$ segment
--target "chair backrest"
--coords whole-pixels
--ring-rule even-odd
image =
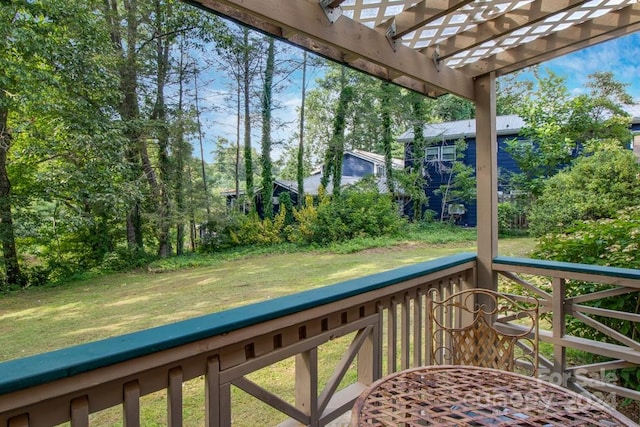
[[[509,296],[485,289],[471,289],[452,294],[441,299],[434,291],[429,303],[429,313],[431,329],[431,364],[448,364],[471,365],[518,372],[536,376],[538,371],[538,313],[539,303],[536,298],[525,296]]]

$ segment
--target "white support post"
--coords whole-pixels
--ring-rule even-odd
[[[497,275],[492,269],[492,259],[497,256],[498,242],[497,197],[497,145],[496,122],[496,96],[495,73],[490,73],[479,77],[475,81],[476,123],[476,165],[477,187],[477,250],[478,254],[477,287],[497,290]]]

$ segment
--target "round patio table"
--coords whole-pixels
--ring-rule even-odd
[[[471,366],[453,366],[449,365],[414,368],[392,374],[377,381],[365,390],[355,402],[352,413],[352,425],[357,426],[579,426],[639,426],[611,408],[572,391],[538,379],[510,372]]]

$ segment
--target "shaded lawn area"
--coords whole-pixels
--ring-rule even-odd
[[[339,254],[322,251],[315,251],[268,255],[255,255],[233,260],[214,262],[209,266],[162,273],[137,272],[109,275],[50,288],[36,288],[0,296],[0,361],[17,358],[143,329],[331,284],[411,264],[458,253],[475,251],[475,241],[433,245],[412,242],[390,247],[369,249],[351,254]],[[512,256],[525,256],[535,243],[529,237],[500,240],[500,254]]]

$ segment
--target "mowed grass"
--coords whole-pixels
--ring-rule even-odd
[[[357,252],[340,254],[324,250],[289,253],[251,255],[223,261],[212,256],[207,266],[174,270],[163,273],[137,272],[110,275],[50,288],[36,288],[0,296],[0,360],[12,359],[127,333],[331,284],[456,253],[475,251],[475,240],[441,244],[428,244],[412,241]],[[234,425],[271,425],[282,420],[278,414],[234,388]],[[252,379],[276,388],[290,398],[294,373],[293,360],[287,360],[272,368],[253,374]],[[201,425],[204,405],[201,378],[185,384],[185,425]],[[144,425],[166,425],[166,402],[163,393],[156,393],[144,399],[143,416]],[[526,238],[500,240],[500,254],[514,256],[525,256],[534,245],[533,239]],[[119,425],[120,410],[109,410],[94,419],[96,425]],[[342,351],[330,346],[326,350],[329,360],[339,359]],[[200,259],[199,264],[207,264],[206,260]]]

